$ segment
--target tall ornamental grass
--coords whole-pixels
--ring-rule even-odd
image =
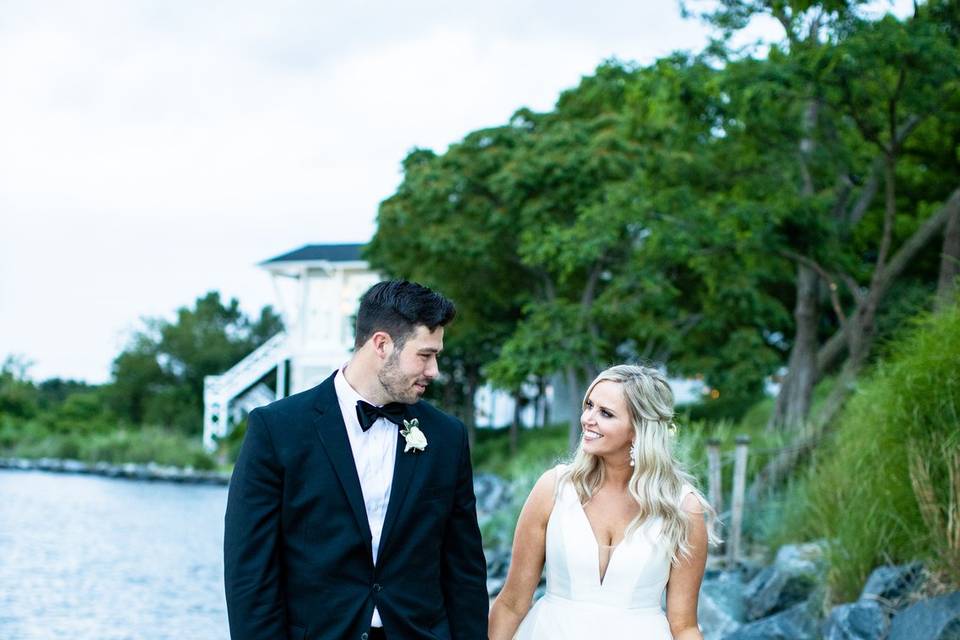
[[[838,421],[834,437],[823,444],[799,490],[791,492],[792,507],[786,510],[782,529],[793,537],[824,538],[829,542],[829,588],[834,602],[856,599],[870,571],[880,563],[919,560],[949,585],[960,586],[960,569],[956,566],[960,553],[960,474],[957,461],[960,441],[960,305],[935,314],[923,316],[896,341],[869,377],[861,381]]]

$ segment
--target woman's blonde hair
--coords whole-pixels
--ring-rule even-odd
[[[625,536],[632,535],[643,522],[651,518],[662,519],[661,540],[669,551],[673,562],[689,557],[689,517],[681,507],[683,486],[692,486],[705,512],[709,543],[719,542],[715,532],[716,513],[696,488],[696,480],[683,469],[671,450],[675,433],[673,393],[663,374],[655,368],[623,364],[611,367],[600,373],[585,392],[583,403],[584,408],[593,388],[602,381],[618,383],[622,389],[634,430],[633,473],[628,484],[628,491],[640,506],[640,511],[627,528]],[[570,480],[582,503],[586,503],[604,482],[604,465],[599,457],[583,451],[582,444],[578,446],[572,462],[563,470],[560,480]]]

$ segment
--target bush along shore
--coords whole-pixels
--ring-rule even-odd
[[[77,460],[48,458],[29,459],[25,458],[0,458],[0,469],[81,474],[145,481],[161,481],[190,484],[228,485],[230,473],[206,470],[198,470],[191,467],[180,467],[160,465],[155,463],[130,463],[116,464],[104,462],[89,463]]]

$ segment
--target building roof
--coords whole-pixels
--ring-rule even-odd
[[[300,248],[264,261],[261,265],[267,265],[289,262],[322,261],[331,262],[342,262],[363,261],[361,251],[365,244],[328,244],[318,245],[306,245]]]

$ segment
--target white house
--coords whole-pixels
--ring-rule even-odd
[[[210,451],[216,447],[215,438],[223,436],[252,409],[318,384],[349,359],[353,348],[355,316],[361,295],[371,286],[383,278],[361,259],[362,244],[339,244],[335,245],[309,245],[260,263],[272,278],[285,330],[274,336],[223,374],[205,377],[203,445]],[[485,386],[477,394],[477,426],[501,426],[509,423],[513,415],[513,398]],[[526,426],[535,422],[535,408],[529,405],[520,417]],[[262,380],[276,371],[276,387],[272,390]]]
[[[349,359],[353,346],[354,318],[360,296],[382,278],[360,257],[362,244],[339,244],[335,245],[309,245],[260,263],[272,278],[285,330],[276,335],[223,374],[205,377],[204,400],[204,445],[209,451],[216,447],[214,437],[226,436],[232,423],[255,407],[314,386]],[[277,382],[275,391],[261,383],[275,369]]]

